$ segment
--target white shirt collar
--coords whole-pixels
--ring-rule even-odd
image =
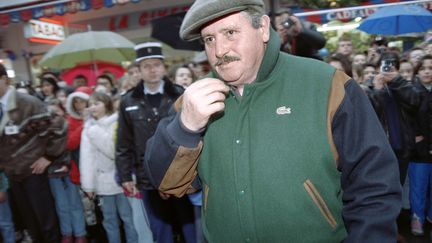
[[[160,93],[161,94],[165,93],[164,92],[164,87],[165,81],[161,80],[160,84],[157,90],[156,91],[152,91],[148,89],[147,85],[144,82],[144,94],[148,94],[152,95]]]

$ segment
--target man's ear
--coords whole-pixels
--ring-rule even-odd
[[[269,41],[270,37],[270,20],[269,16],[265,15],[264,14],[261,18],[261,24],[260,29],[262,34],[263,42],[267,43]]]

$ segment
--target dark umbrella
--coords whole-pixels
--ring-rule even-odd
[[[152,32],[151,37],[152,37],[161,41],[175,49],[198,51],[204,50],[201,43],[197,40],[190,42],[183,41],[179,36],[179,32],[181,24],[186,13],[187,12],[181,12],[176,14],[170,15],[152,20]]]

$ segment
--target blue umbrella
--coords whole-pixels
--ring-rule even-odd
[[[370,34],[391,35],[398,35],[412,33],[425,32],[432,28],[432,15],[429,11],[422,7],[414,5],[395,5],[393,6],[383,7],[370,16],[359,25],[358,29]]]

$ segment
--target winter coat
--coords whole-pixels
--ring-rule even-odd
[[[76,184],[80,184],[80,175],[78,167],[79,163],[79,153],[80,149],[81,135],[83,128],[84,123],[82,115],[75,110],[73,106],[73,100],[76,98],[81,98],[85,100],[89,100],[89,94],[88,94],[77,89],[78,90],[72,93],[68,96],[66,105],[68,128],[66,149],[70,152],[70,157],[71,159],[70,164],[71,168],[70,173],[71,181]]]
[[[418,162],[427,162],[432,163],[432,91],[427,90],[421,83],[415,83],[414,86],[420,94],[419,108],[415,118],[415,130],[416,136],[423,136],[423,140],[416,143],[415,146],[415,150],[413,158],[413,161]]]
[[[109,116],[106,116],[98,120],[90,119],[85,123],[81,138],[80,163],[81,187],[86,192],[94,192],[98,195],[112,195],[122,193],[123,189],[119,186],[115,180],[116,169],[114,159],[115,150],[114,149],[114,131],[118,116],[116,113]]]
[[[119,110],[119,118],[116,145],[116,163],[119,176],[121,182],[125,182],[132,181],[132,176],[134,172],[137,179],[137,185],[138,189],[151,188],[150,184],[146,175],[142,164],[142,160],[144,153],[147,140],[152,136],[160,119],[167,116],[169,110],[174,102],[183,92],[183,87],[173,84],[170,80],[165,80],[164,89],[164,93],[159,107],[155,108],[151,106],[147,98],[144,94],[144,86],[143,82],[139,83],[134,89],[123,95]]]
[[[387,135],[389,135],[389,123],[385,113],[386,99],[394,99],[397,105],[400,119],[400,123],[402,148],[397,154],[400,159],[409,160],[414,149],[414,133],[413,128],[414,118],[418,105],[418,94],[412,85],[405,80],[400,76],[387,84],[387,89],[386,87],[380,90],[375,90],[368,93],[370,100]]]
[[[32,169],[29,167],[39,158],[44,157],[53,163],[55,163],[57,159],[63,155],[66,141],[66,130],[67,126],[63,117],[58,116],[48,111],[44,103],[35,97],[17,92],[14,87],[9,87],[10,94],[8,100],[7,107],[0,122],[0,170],[4,170],[10,180],[21,181],[32,174]],[[6,127],[15,127],[16,131],[9,135],[6,131]]]

